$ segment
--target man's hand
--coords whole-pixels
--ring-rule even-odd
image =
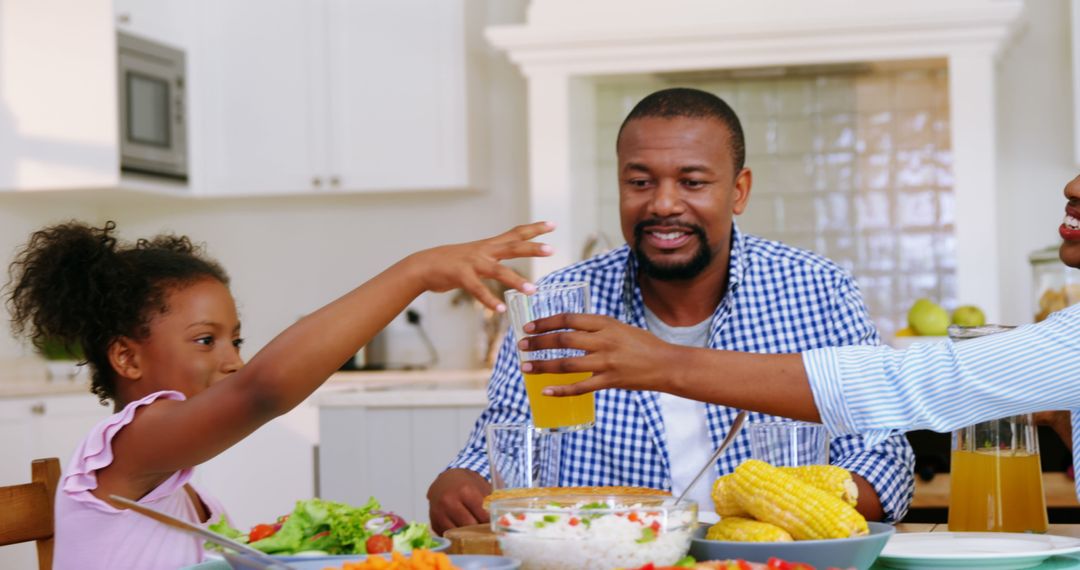
[[[448,529],[469,525],[489,522],[489,515],[482,505],[484,499],[492,490],[491,484],[476,472],[465,469],[450,469],[440,474],[432,484],[427,493],[429,504],[429,517],[433,532],[440,536]]]
[[[607,316],[567,313],[537,320],[525,326],[525,331],[533,335],[522,340],[518,347],[526,351],[556,348],[573,348],[587,351],[585,356],[563,359],[525,362],[522,368],[525,372],[544,373],[593,372],[592,377],[580,383],[546,388],[545,395],[569,396],[607,388],[671,392],[673,376],[678,370],[681,347],[664,342],[648,331],[626,324]],[[574,329],[569,331],[553,332],[561,329]]]

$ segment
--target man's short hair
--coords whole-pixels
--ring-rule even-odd
[[[716,95],[698,89],[678,87],[661,90],[648,95],[635,105],[621,125],[616,141],[617,144],[626,125],[636,119],[648,117],[673,118],[677,117],[700,118],[712,118],[722,121],[730,133],[730,143],[736,174],[741,171],[745,163],[745,140],[739,119],[730,106]]]

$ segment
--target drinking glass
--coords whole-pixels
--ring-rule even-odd
[[[749,424],[749,430],[752,458],[767,462],[774,466],[785,466],[790,467],[828,463],[829,447],[828,433],[823,425],[814,423],[794,421],[767,421]]]
[[[538,429],[534,425],[521,423],[489,424],[486,428],[487,451],[493,489],[532,487],[557,487],[560,463],[561,439],[560,433]]]
[[[1030,413],[979,423],[954,431],[952,435],[951,467],[948,524],[950,531],[1047,532],[1048,520],[1040,463],[1037,428]],[[954,343],[1009,330],[1013,327],[989,325],[981,327],[949,327],[949,336]]]
[[[569,397],[544,396],[541,391],[547,386],[577,383],[591,377],[591,372],[573,373],[524,373],[524,382],[532,413],[533,422],[537,429],[560,432],[573,431],[592,427],[595,422],[595,406],[593,393]],[[522,327],[533,320],[563,313],[587,313],[590,307],[588,285],[583,282],[542,285],[530,296],[511,289],[505,293],[506,302],[515,341],[519,341],[527,336]],[[569,349],[548,349],[526,352],[518,350],[519,361],[558,359],[583,355],[584,351]]]

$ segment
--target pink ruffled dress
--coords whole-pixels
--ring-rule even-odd
[[[133,420],[136,410],[159,399],[185,400],[184,394],[173,391],[160,391],[127,405],[122,411],[100,422],[76,449],[59,483],[55,506],[55,535],[54,570],[175,569],[196,564],[205,559],[202,539],[172,528],[130,510],[118,510],[94,496],[92,492],[97,486],[97,471],[113,462],[112,441],[119,432]],[[185,520],[205,526],[184,486],[189,483],[194,469],[188,468],[175,473],[138,501],[147,506]],[[220,503],[202,491],[194,489],[211,513],[206,524],[220,520],[225,513]]]

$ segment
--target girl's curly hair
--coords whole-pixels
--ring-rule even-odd
[[[92,372],[92,391],[103,403],[116,397],[115,373],[108,359],[108,348],[117,338],[145,339],[149,334],[149,325],[154,316],[167,312],[166,299],[170,289],[208,278],[228,284],[228,276],[218,263],[203,256],[201,249],[184,236],[164,234],[148,239],[140,239],[133,245],[121,243],[112,235],[117,225],[110,221],[100,228],[74,221],[48,227],[34,233],[10,265],[7,304],[12,317],[12,329],[16,336],[26,335],[39,350],[47,342],[59,342],[71,349],[80,349]]]

